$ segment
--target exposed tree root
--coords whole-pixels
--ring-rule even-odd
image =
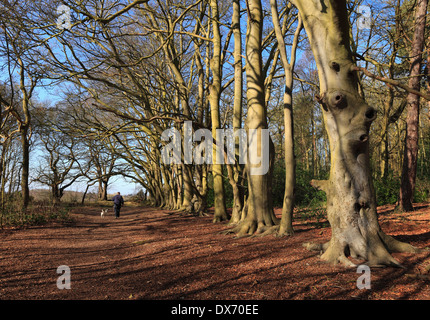
[[[263,223],[257,223],[255,220],[246,219],[238,223],[234,223],[234,227],[220,232],[222,234],[228,235],[229,234],[236,234],[235,238],[250,237],[260,237],[273,234],[277,235],[279,229],[279,225],[266,225]]]
[[[223,216],[214,216],[213,220],[212,221],[213,223],[217,223],[221,222],[226,221],[229,219]]]
[[[417,279],[421,280],[430,281],[430,275],[422,274],[406,274],[405,276],[410,279]]]
[[[280,232],[281,228],[281,226],[279,225],[275,225],[273,226],[266,227],[266,230],[263,232],[259,234],[254,235],[257,236],[262,237],[264,236],[273,235],[276,237],[283,237],[295,235],[293,230],[285,230]]]
[[[241,221],[232,221],[231,218],[227,224],[228,226],[233,227],[237,226]]]
[[[418,248],[404,242],[402,242],[386,234],[381,231],[379,235],[389,251],[392,253],[418,253],[423,251],[425,249]]]
[[[235,238],[249,237],[253,235],[256,232],[257,228],[257,224],[255,221],[251,220],[248,219],[241,222],[234,227],[227,230],[222,231],[221,233],[224,234],[236,234]]]
[[[203,211],[199,211],[201,212],[198,212],[194,215],[200,217],[205,217],[209,216],[209,214]]]
[[[303,245],[307,250],[312,251],[318,251],[322,253],[323,252],[326,250],[330,242],[327,242],[323,244],[319,243],[311,242],[305,242],[307,243],[303,243]]]
[[[378,234],[380,242],[372,238],[367,241],[368,246],[364,250],[358,251],[353,250],[353,244],[342,244],[332,239],[324,244],[307,242],[302,245],[310,251],[319,251],[321,255],[321,259],[332,264],[337,264],[339,263],[348,267],[353,267],[357,265],[347,257],[349,256],[355,259],[364,259],[366,262],[364,264],[374,267],[395,267],[404,268],[401,264],[392,257],[391,253],[397,252],[410,253],[416,253],[422,250],[411,245],[397,240],[392,237],[387,235],[380,230]]]

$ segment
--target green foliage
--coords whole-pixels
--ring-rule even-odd
[[[329,223],[327,219],[327,215],[326,208],[324,207],[311,207],[307,208],[304,208],[300,210],[298,210],[295,214],[295,219],[299,220],[306,221],[307,225],[313,225],[317,228],[324,228],[329,226]]]
[[[312,179],[328,179],[328,172],[324,172],[318,177],[314,177],[312,171],[305,168],[299,163],[296,168],[295,207],[304,209],[299,211],[298,214],[302,219],[315,218],[320,221],[325,215],[325,210],[320,209],[325,208],[326,194],[312,187],[310,183]],[[390,204],[396,204],[400,188],[400,177],[395,176],[391,173],[387,178],[378,177],[373,181],[376,194],[377,204],[379,206]],[[275,165],[273,171],[272,185],[273,207],[282,207],[285,187],[285,169],[283,161],[278,161]],[[414,202],[423,202],[430,201],[430,179],[418,179],[414,196]],[[233,204],[233,197],[232,188],[227,179],[227,173],[225,172],[225,177],[224,184],[226,200],[226,207],[231,208]],[[208,174],[208,186],[207,203],[208,207],[214,206],[213,181],[211,174]]]
[[[228,175],[227,170],[224,166],[223,169],[223,173],[224,179],[223,181],[226,206],[226,208],[231,208],[233,205],[233,192],[232,187],[228,180]],[[214,198],[213,181],[213,177],[211,172],[209,170],[207,180],[208,186],[208,190],[206,198],[207,207],[213,207],[214,205]]]
[[[233,197],[233,189],[229,181],[228,182],[228,178],[225,178],[224,181],[224,187],[226,206],[227,208],[231,208],[233,205],[234,200]],[[227,170],[224,166],[223,170],[224,172],[224,176],[227,177]]]
[[[312,179],[327,179],[326,174],[324,174],[319,177],[314,177],[312,172],[304,168],[299,163],[296,167],[296,178],[295,201],[295,207],[317,207],[322,205],[326,200],[326,196],[323,191],[319,191],[312,187],[310,183]],[[285,168],[281,163],[277,163],[274,169],[272,186],[273,198],[273,205],[276,207],[282,207],[285,187]]]
[[[272,194],[273,206],[276,207],[282,207],[283,203],[284,192],[285,186],[285,167],[278,163],[274,166],[272,181]]]
[[[326,173],[323,174],[318,177],[314,177],[312,172],[301,167],[302,166],[297,166],[296,173],[296,202],[297,206],[316,207],[320,206],[326,202],[326,196],[325,192],[317,190],[313,187],[312,187],[310,183],[312,179],[327,179],[328,177]]]
[[[426,178],[428,179],[417,179],[416,184],[416,186],[414,194],[414,202],[416,203],[420,203],[430,201],[430,179]]]
[[[386,178],[376,178],[373,182],[375,189],[376,195],[376,199],[378,206],[389,204],[395,204],[398,200],[400,189],[401,181],[400,177],[396,177],[391,174]],[[416,183],[414,195],[414,202],[425,202],[430,200],[430,180],[417,178]]]
[[[325,193],[317,190],[311,186],[310,181],[315,178],[312,173],[304,168],[299,164],[296,169],[296,181],[295,202],[295,206],[302,207],[317,207],[324,206],[326,199]],[[275,164],[273,171],[272,186],[272,198],[274,207],[282,207],[285,187],[285,168],[282,162],[280,161]],[[224,184],[226,204],[227,208],[232,207],[233,203],[233,195],[232,188],[227,178],[227,173],[225,169],[224,176]],[[207,203],[208,207],[212,207],[214,204],[213,181],[211,173],[208,173],[208,184]],[[327,173],[319,177],[315,177],[318,179],[327,179]]]
[[[376,178],[374,181],[374,185],[376,194],[377,204],[379,206],[389,204],[394,204],[398,201],[398,197],[400,190],[401,182],[401,178],[391,174],[386,178]],[[430,201],[430,180],[417,178],[413,201],[416,203]]]
[[[380,178],[374,179],[374,186],[376,194],[377,205],[379,206],[389,204],[395,204],[397,201],[400,188],[400,178],[393,176],[391,173],[388,177],[384,178]]]

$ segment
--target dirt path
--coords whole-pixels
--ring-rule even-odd
[[[74,209],[75,223],[70,225],[55,224],[18,230],[0,230],[0,299],[258,299],[430,299],[430,282],[427,276],[426,266],[430,265],[430,251],[417,254],[394,254],[395,258],[405,265],[406,269],[371,269],[371,289],[357,290],[358,270],[332,266],[322,263],[317,254],[302,247],[304,241],[327,241],[330,237],[330,228],[315,228],[311,223],[295,222],[296,233],[294,237],[278,239],[274,237],[234,239],[217,233],[226,228],[226,224],[211,224],[211,217],[201,218],[150,208],[123,207],[121,219],[116,220],[110,215],[102,219],[99,214],[99,208],[83,207]],[[420,209],[409,215],[397,215],[390,213],[391,207],[381,208],[381,225],[384,231],[419,247],[430,246],[430,207],[424,204]],[[56,283],[60,275],[55,272],[60,265],[67,265],[71,271],[71,290],[58,290]]]

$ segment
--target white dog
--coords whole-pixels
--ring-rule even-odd
[[[103,210],[102,208],[101,214],[101,218],[105,217],[104,216],[108,211],[108,209]]]

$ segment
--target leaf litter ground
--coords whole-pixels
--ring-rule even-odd
[[[316,220],[309,216],[305,219],[296,219],[294,225],[296,233],[293,237],[278,238],[271,236],[242,238],[238,239],[221,234],[228,226],[222,223],[213,224],[211,215],[202,218],[156,208],[140,207],[123,207],[120,220],[110,215],[100,218],[100,207],[79,207],[72,210],[73,224],[54,223],[21,229],[0,229],[0,299],[57,300],[145,299],[169,300],[184,299],[215,300],[220,299],[249,300],[359,299],[368,300],[395,299],[409,300],[418,299],[430,299],[430,250],[417,254],[392,254],[406,269],[380,268],[371,268],[371,289],[357,289],[357,280],[360,276],[356,269],[330,265],[321,261],[317,252],[307,251],[301,244],[310,241],[324,242],[330,240],[330,229],[320,217]],[[417,204],[414,213],[395,214],[392,206],[379,207],[379,220],[382,228],[386,233],[420,248],[430,247],[430,204]],[[62,265],[69,266],[71,273],[71,290],[61,290],[57,289],[57,268]]]

